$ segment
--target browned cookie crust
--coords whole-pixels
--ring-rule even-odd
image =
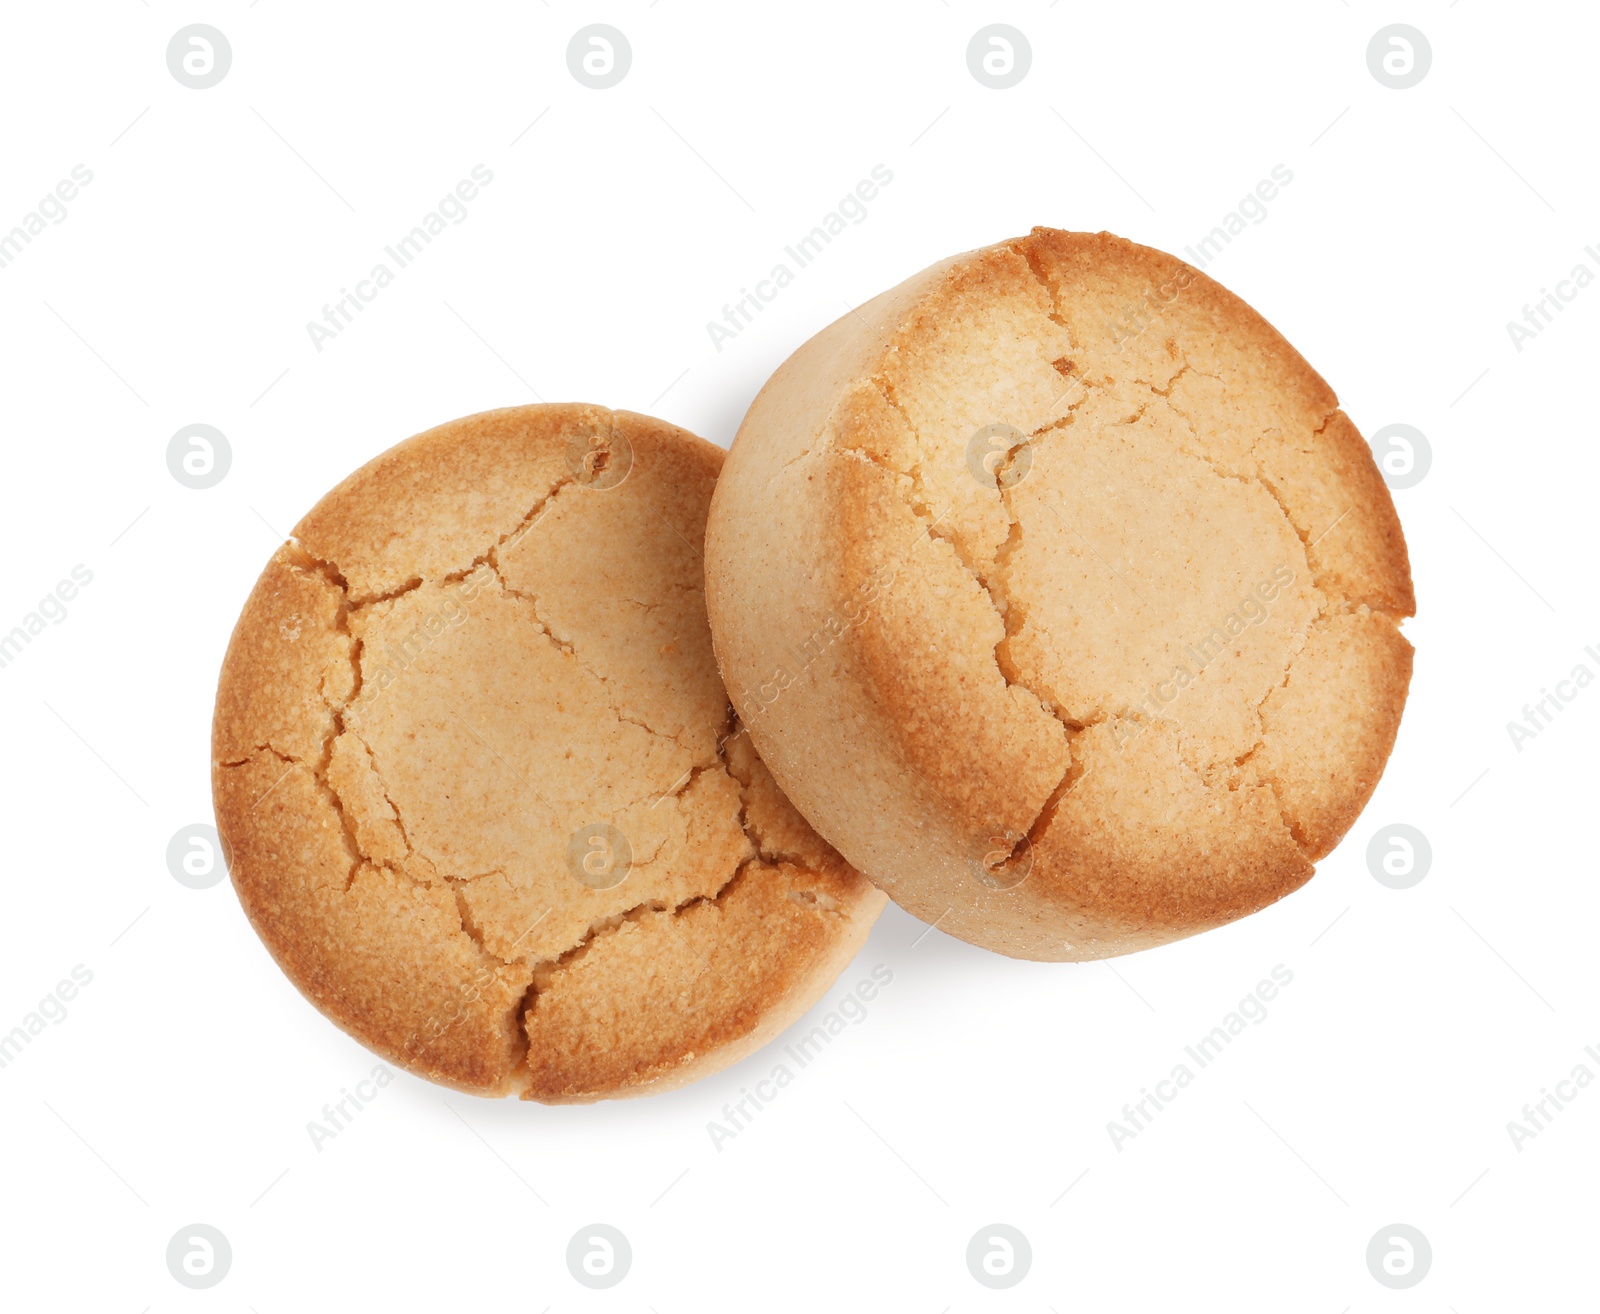
[[[769,379],[744,420],[714,499],[707,544],[708,603],[718,657],[734,703],[777,781],[824,836],[911,912],[962,938],[1020,957],[1085,960],[1151,946],[1230,921],[1295,890],[1347,830],[1370,796],[1393,744],[1408,686],[1412,651],[1398,624],[1415,609],[1406,550],[1394,508],[1364,442],[1324,380],[1248,305],[1178,259],[1115,237],[1036,229],[1030,236],[953,258],[922,272],[814,336]]]
[[[729,712],[705,621],[700,543],[723,452],[692,435],[652,418],[577,404],[496,410],[445,425],[401,443],[352,475],[320,501],[271,560],[246,603],[223,664],[213,730],[213,792],[235,887],[261,937],[290,978],[328,1016],[365,1044],[422,1076],[474,1093],[571,1102],[668,1089],[725,1066],[762,1044],[815,1002],[862,943],[884,897],[817,838],[779,792]]]

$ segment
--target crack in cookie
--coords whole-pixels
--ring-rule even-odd
[[[1394,741],[1412,660],[1397,623],[1414,609],[1404,537],[1368,449],[1325,381],[1251,308],[1178,260],[1110,236],[1039,231],[939,263],[819,333],[776,372],[746,416],[714,504],[706,561],[712,626],[731,692],[781,784],[854,862],[914,913],[974,942],[1022,957],[1088,959],[1159,944],[1252,912],[1302,884],[1363,807]],[[877,579],[871,612],[791,682],[772,675],[862,588]],[[906,570],[887,567],[912,525],[935,545]],[[1118,330],[1132,304],[1143,307],[1138,334]]]
[[[214,756],[219,825],[228,837],[235,883],[257,928],[296,983],[341,1025],[414,1071],[465,1089],[562,1101],[666,1089],[733,1061],[811,1003],[862,939],[884,900],[808,830],[736,735],[706,632],[699,550],[675,521],[704,515],[722,453],[663,423],[584,407],[539,406],[473,417],[406,442],[342,483],[303,521],[269,566],[241,617],[219,687]],[[264,757],[288,769],[276,789]]]

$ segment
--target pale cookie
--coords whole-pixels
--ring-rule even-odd
[[[1110,956],[1184,937],[1258,909],[1301,885],[1369,799],[1397,734],[1413,653],[1398,624],[1415,609],[1406,548],[1389,494],[1360,435],[1328,386],[1275,330],[1239,299],[1177,259],[1114,237],[1037,229],[1027,237],[943,261],[840,319],[799,348],[761,390],[741,427],[713,501],[707,544],[707,598],[718,658],[735,706],[779,784],[824,837],[908,910],[954,935],[1017,957],[1071,961]]]
[[[390,449],[324,496],[271,560],[245,606],[222,669],[213,732],[213,793],[235,888],[256,929],[289,978],[338,1025],[387,1058],[425,1077],[474,1093],[566,1102],[666,1090],[724,1067],[772,1038],[820,997],[862,943],[885,898],[816,836],[779,792],[734,720],[715,667],[704,608],[701,539],[722,451],[662,421],[586,405],[547,405],[495,411],[441,426]]]

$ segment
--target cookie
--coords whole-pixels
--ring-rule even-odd
[[[778,790],[733,717],[714,664],[703,600],[702,533],[722,450],[652,418],[582,405],[543,405],[488,412],[432,429],[387,451],[324,496],[270,561],[244,607],[221,670],[213,730],[214,802],[236,892],[259,935],[292,982],[333,1021],[379,1054],[419,1075],[468,1092],[569,1103],[670,1089],[726,1066],[772,1038],[820,997],[860,946],[886,900],[807,826]]]
[[[1406,547],[1390,497],[1364,441],[1329,387],[1260,314],[1183,261],[1115,237],[1037,229],[1030,236],[945,260],[818,332],[778,369],[747,412],[713,500],[707,540],[707,597],[715,647],[733,702],[775,779],[819,832],[909,911],[957,937],[1021,958],[1084,961],[1157,945],[1250,914],[1302,885],[1370,798],[1396,736],[1413,660],[1399,623],[1415,609]]]

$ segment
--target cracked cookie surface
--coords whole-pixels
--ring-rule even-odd
[[[1177,259],[1114,237],[1037,229],[1028,237],[944,261],[853,312],[803,345],[769,381],[745,418],[714,500],[707,546],[708,602],[718,657],[735,705],[780,784],[818,829],[907,909],[959,937],[1020,957],[1087,960],[1163,943],[1255,911],[1303,883],[1364,807],[1392,747],[1410,678],[1411,650],[1398,625],[1414,608],[1406,549],[1390,498],[1361,437],[1326,384],[1275,330],[1239,299]]]
[[[724,1066],[765,1042],[816,1001],[859,947],[885,899],[812,832],[776,787],[731,713],[710,652],[699,545],[722,451],[660,420],[568,404],[495,411],[432,429],[378,457],[325,496],[268,564],[243,610],[221,672],[213,734],[213,790],[234,884],[257,930],[292,982],[355,1038],[420,1074],[467,1091],[567,1102],[669,1089]]]

